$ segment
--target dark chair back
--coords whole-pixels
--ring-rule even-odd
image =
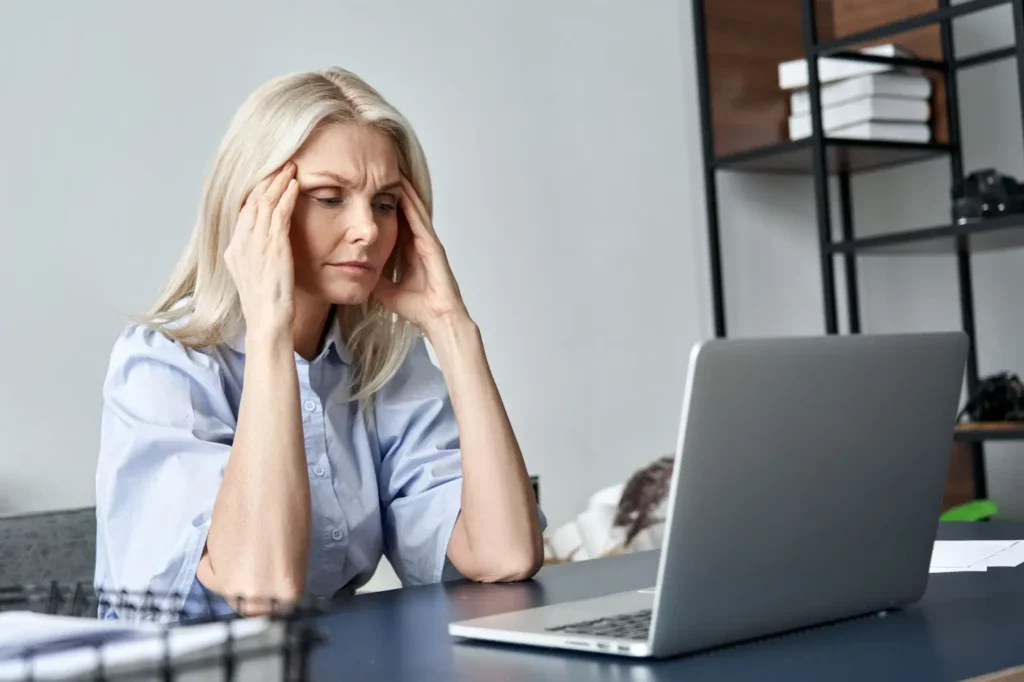
[[[0,587],[28,584],[39,585],[54,580],[71,583],[80,582],[93,583],[95,568],[95,543],[96,529],[95,508],[84,508],[11,516],[0,516]]]

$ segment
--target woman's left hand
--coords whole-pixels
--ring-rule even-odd
[[[444,250],[433,228],[429,214],[409,180],[403,176],[400,201],[401,213],[409,228],[405,235],[400,232],[396,248],[401,248],[406,270],[401,282],[397,283],[382,277],[374,291],[374,296],[390,310],[415,325],[428,336],[430,326],[448,319],[468,315],[457,284]]]

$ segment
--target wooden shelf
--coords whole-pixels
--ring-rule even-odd
[[[964,236],[968,250],[978,252],[1024,247],[1024,213],[959,224],[931,227],[861,238],[833,244],[831,248],[832,253],[868,255],[884,255],[947,254],[956,252],[958,239]]]
[[[789,92],[779,88],[778,65],[784,61],[807,58],[804,52],[802,0],[694,0],[701,3],[706,60],[702,67],[706,76],[711,156],[719,160],[716,166],[758,171],[809,173],[810,147],[788,140]],[[894,42],[908,50],[916,60],[933,66],[924,72],[932,81],[931,110],[932,141],[939,147],[949,142],[944,71],[933,68],[943,62],[940,27],[921,18],[968,13],[957,4],[953,9],[940,10],[937,0],[815,0],[819,51],[855,50],[875,44]],[[866,149],[857,148],[850,168],[869,170],[904,161],[886,157],[881,164],[870,159],[858,164]],[[1009,0],[967,0],[972,9]],[[928,158],[930,145],[902,145],[924,150],[923,158]],[[893,25],[906,27],[894,36],[887,31]],[[844,153],[839,147],[833,153],[840,163]],[[869,39],[871,34],[885,32],[885,38]]]
[[[883,41],[913,30],[932,26],[942,21],[966,16],[1002,5],[1010,4],[1010,0],[967,0],[954,5],[912,15],[884,25],[877,25],[853,34],[846,35],[841,38],[819,44],[816,51],[817,55],[828,55],[855,46],[871,42]],[[899,4],[890,0],[891,6]]]
[[[926,160],[947,154],[949,149],[947,144],[869,141],[835,138],[827,138],[826,143],[826,155],[829,174],[843,171],[851,173],[875,170]],[[810,138],[780,143],[718,158],[714,163],[717,169],[738,171],[809,175],[813,174],[813,147]]]
[[[961,442],[994,441],[1003,440],[1024,440],[1024,422],[979,422],[958,424],[954,431],[954,440]]]

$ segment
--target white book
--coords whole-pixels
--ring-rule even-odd
[[[818,69],[819,83],[833,82],[867,74],[891,72],[896,69],[893,65],[869,62],[862,62],[830,57],[818,57]],[[807,59],[801,58],[780,63],[778,67],[779,83],[781,90],[792,90],[809,86]],[[912,57],[913,55],[902,48],[893,44],[885,44],[858,50],[861,54],[883,57]],[[918,69],[900,69],[903,73],[919,73]]]
[[[875,140],[901,142],[924,143],[931,141],[931,127],[925,123],[892,122],[878,121],[869,121],[828,132],[828,137],[840,139]],[[790,139],[801,139],[796,136]],[[803,137],[809,136],[809,131]]]
[[[822,109],[838,105],[865,97],[875,96],[925,100],[929,99],[932,93],[932,83],[927,77],[894,72],[890,73],[869,74],[824,85],[820,88],[820,97]],[[794,92],[790,95],[791,113],[796,114],[810,112],[810,95],[808,90],[804,89]]]
[[[908,122],[919,123],[928,122],[930,115],[930,105],[928,101],[886,97],[864,97],[857,100],[822,110],[822,126],[826,134],[858,123],[882,121],[889,122]],[[810,136],[812,131],[812,122],[810,113],[789,116],[790,139],[795,139]]]

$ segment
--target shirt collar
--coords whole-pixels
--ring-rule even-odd
[[[332,313],[326,337],[322,346],[314,361],[320,360],[333,350],[344,363],[351,364],[354,356],[344,340],[341,330],[341,326],[336,314]],[[245,355],[246,326],[243,320],[238,331],[226,335],[224,343],[235,352]]]

